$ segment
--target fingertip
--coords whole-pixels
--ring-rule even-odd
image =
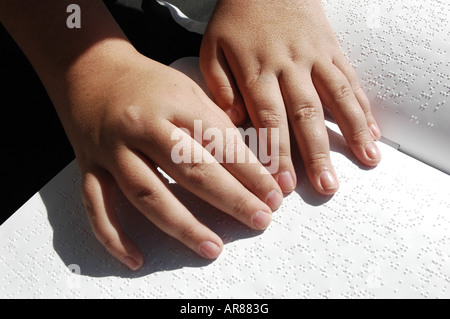
[[[258,230],[265,230],[270,224],[272,220],[272,214],[268,213],[264,211],[260,210],[252,216],[252,227]]]
[[[367,164],[367,165],[372,166],[377,166],[381,161],[382,156],[380,151],[378,147],[375,142],[371,142],[366,145],[364,150],[367,158],[368,159]]]
[[[338,191],[339,187],[339,183],[335,173],[333,171],[327,170],[323,170],[318,179],[318,191],[323,195],[329,196],[333,195]]]
[[[199,246],[198,250],[200,255],[207,259],[216,259],[221,253],[223,249],[223,245],[221,241],[218,244],[216,240],[214,241],[207,240],[202,242]]]
[[[378,166],[382,159],[382,155],[377,145],[377,141],[373,140],[359,146],[353,146],[352,149],[353,152],[358,159],[360,163],[367,167],[372,168]]]
[[[127,266],[130,270],[135,271],[141,269],[144,263],[144,259],[142,254],[137,245],[126,235],[120,236],[120,241],[122,245],[117,253],[122,255],[121,262]]]
[[[119,229],[113,230],[106,226],[101,227],[97,227],[93,228],[95,236],[107,251],[115,258],[123,264],[133,271],[139,270],[144,265],[144,259],[142,254],[136,244],[125,234]]]
[[[122,263],[126,265],[130,270],[135,271],[136,271],[142,268],[143,264],[143,262],[142,257],[130,256],[126,256],[122,259]]]
[[[277,190],[274,190],[270,191],[267,197],[265,203],[269,206],[272,211],[272,212],[278,210],[278,208],[282,205],[283,199],[283,194],[281,193]]]
[[[296,178],[294,174],[292,172],[288,171],[284,171],[277,176],[277,181],[280,187],[284,194],[288,194],[294,191],[296,187]]]

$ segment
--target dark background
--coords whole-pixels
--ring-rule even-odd
[[[0,108],[1,114],[0,137],[2,139],[0,163],[2,189],[0,215],[0,225],[61,170],[75,158],[74,154],[50,100],[38,77],[24,55],[0,23]],[[167,8],[161,6],[154,0],[104,0],[109,9],[130,40],[141,53],[149,57],[167,65],[184,56],[198,56],[202,36],[187,31],[173,21]]]

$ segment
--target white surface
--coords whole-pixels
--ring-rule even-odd
[[[297,153],[296,158],[299,180],[298,190],[287,198],[267,231],[263,233],[254,232],[194,197],[175,184],[171,184],[173,191],[192,212],[221,236],[226,243],[224,253],[214,262],[203,260],[175,240],[162,233],[131,207],[122,197],[117,204],[118,211],[127,231],[140,246],[146,258],[145,266],[137,273],[130,272],[106,252],[92,234],[80,197],[80,176],[75,162],[71,164],[0,227],[0,297],[7,298],[114,298],[263,298],[370,297],[450,298],[450,176],[383,144],[379,145],[384,157],[379,167],[369,170],[360,167],[339,135],[330,131],[333,160],[341,182],[341,189],[333,198],[318,196],[307,181]],[[433,67],[433,60],[422,60],[420,70],[415,67],[413,49],[428,45],[429,37],[407,39],[406,35],[401,41],[420,41],[417,45],[412,42],[402,63],[399,46],[390,46],[392,33],[404,29],[381,27],[375,22],[367,24],[367,5],[382,4],[381,25],[388,26],[387,17],[395,18],[395,10],[405,1],[334,1],[336,8],[326,7],[345,50],[357,66],[364,86],[368,91],[374,105],[387,114],[397,114],[399,133],[404,129],[412,136],[419,134],[424,149],[439,137],[428,139],[420,126],[434,116],[436,123],[450,114],[446,105],[434,113],[432,104],[422,110],[416,110],[417,105],[442,99],[449,81],[433,84],[449,72],[448,64]],[[436,9],[438,23],[448,12],[447,2],[421,1],[422,5],[432,4]],[[429,32],[417,21],[408,22],[406,18],[403,27],[418,35]],[[433,42],[430,58],[443,57],[446,51]],[[417,119],[403,123],[402,106],[409,108],[407,113],[417,114]],[[380,117],[385,131],[390,131],[390,115]],[[445,47],[449,31],[436,31]],[[400,81],[411,72],[418,73],[414,80]],[[431,97],[421,92],[435,87],[435,92]],[[450,143],[445,142],[440,146],[447,152]],[[405,101],[400,97],[401,91],[409,94]],[[430,19],[430,32],[437,28]],[[420,100],[406,103],[414,95]],[[443,162],[443,157],[435,153],[436,160]],[[421,7],[416,0],[409,3]]]
[[[330,21],[338,37],[342,49],[354,66],[364,88],[372,103],[372,108],[384,136],[400,145],[401,150],[450,174],[450,23],[450,2],[437,0],[358,0],[354,1],[344,0],[325,0],[324,4]]]
[[[332,157],[341,181],[341,191],[331,199],[318,196],[306,180],[301,178],[296,192],[286,199],[281,209],[275,214],[273,223],[265,233],[254,232],[194,197],[175,184],[171,184],[173,190],[190,210],[220,235],[226,243],[223,254],[214,262],[205,261],[178,242],[159,231],[121,198],[117,206],[126,230],[141,248],[145,256],[145,266],[137,273],[131,272],[110,256],[96,240],[91,231],[80,197],[80,177],[75,161],[35,196],[0,228],[0,298],[284,298],[391,298],[403,297],[420,298],[450,298],[450,198],[448,188],[450,177],[385,145],[379,144],[385,159],[378,168],[371,170],[360,169],[338,135],[332,134],[333,151]],[[298,169],[299,176],[305,176],[301,165]]]

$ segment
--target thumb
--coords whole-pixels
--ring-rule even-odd
[[[122,262],[132,270],[136,270],[142,267],[144,261],[142,254],[136,244],[123,231],[115,212],[114,202],[115,202],[116,185],[110,174],[102,170],[97,170],[83,174],[83,180],[82,195],[87,214],[94,233],[96,237],[99,241],[114,257]]]
[[[207,86],[215,103],[225,112],[236,126],[242,125],[247,120],[247,113],[243,99],[239,91],[225,57],[219,48],[209,50],[202,46],[200,57],[200,67]]]

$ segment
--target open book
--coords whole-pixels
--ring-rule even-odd
[[[140,214],[122,197],[118,200],[117,209],[125,229],[141,248],[146,258],[144,268],[133,274],[107,253],[93,235],[82,204],[80,192],[80,174],[74,161],[0,227],[0,297],[67,298],[315,298],[450,298],[450,174],[450,99],[450,28],[447,21],[450,16],[449,4],[439,1],[334,1],[326,2],[327,12],[344,51],[355,67],[371,102],[386,143],[378,143],[384,159],[377,168],[367,169],[359,165],[346,145],[336,125],[328,121],[333,161],[342,187],[334,197],[324,197],[317,194],[306,178],[299,154],[294,154],[299,181],[296,191],[287,197],[266,232],[255,232],[195,197],[174,183],[169,184],[173,191],[198,218],[221,236],[226,244],[223,254],[216,261],[206,261],[157,229]],[[198,82],[202,82],[196,58],[189,58],[174,62],[173,67],[185,72]]]

